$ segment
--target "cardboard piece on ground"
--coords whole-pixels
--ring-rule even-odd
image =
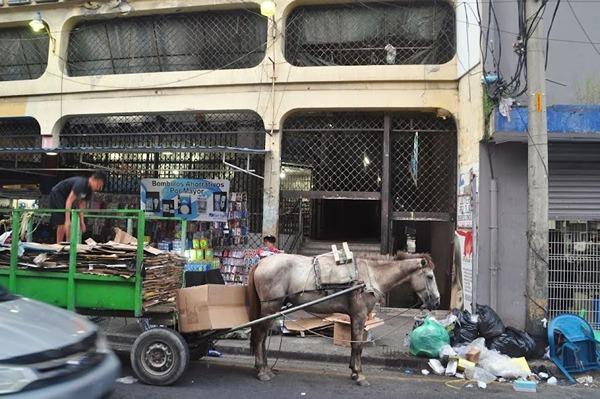
[[[304,332],[308,330],[314,330],[334,325],[333,322],[325,319],[321,317],[313,316],[309,317],[305,317],[294,319],[288,319],[284,321],[284,327],[288,330],[294,332]]]
[[[351,346],[351,334],[350,319],[348,315],[342,314],[334,314],[334,315],[326,318],[326,320],[334,322],[334,332],[333,341],[334,345],[349,347]],[[370,317],[365,324],[362,340],[365,342],[368,336],[368,331],[384,324],[383,320],[376,317]]]
[[[478,363],[479,361],[481,349],[477,347],[472,347],[466,354],[465,356],[467,360],[474,363]]]
[[[249,314],[246,296],[246,286],[230,286],[209,284],[200,286],[180,289],[176,291],[176,300],[179,313],[179,330],[185,333],[189,332],[224,329],[235,327],[249,322]]]

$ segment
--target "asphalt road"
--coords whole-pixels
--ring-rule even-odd
[[[419,371],[391,370],[367,367],[367,376],[371,384],[371,387],[358,387],[349,377],[349,370],[341,365],[308,362],[278,361],[275,378],[269,382],[260,382],[253,376],[252,359],[244,357],[234,358],[228,357],[219,359],[211,359],[192,362],[183,377],[174,387],[157,387],[144,385],[138,382],[131,384],[117,383],[116,389],[110,399],[195,398],[227,399],[234,398],[256,399],[329,398],[363,398],[367,395],[371,398],[445,398],[514,398],[537,397],[545,399],[584,398],[600,398],[600,387],[573,386],[572,387],[539,385],[537,394],[515,392],[509,383],[492,383],[484,391],[475,386],[468,387],[465,381],[433,376],[422,376]],[[133,376],[127,357],[122,357],[123,376]]]

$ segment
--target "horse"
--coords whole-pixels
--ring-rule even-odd
[[[362,369],[363,332],[367,318],[378,301],[393,288],[408,281],[425,307],[430,310],[437,309],[440,303],[440,297],[433,271],[435,267],[430,255],[400,252],[392,256],[384,255],[355,255],[355,261],[357,265],[359,280],[365,282],[368,288],[352,292],[307,308],[311,312],[324,314],[331,313],[343,313],[349,315],[351,320],[351,357],[350,361],[351,377],[360,387],[369,385]],[[327,291],[319,289],[314,271],[313,258],[300,255],[284,254],[276,254],[263,259],[249,272],[248,289],[248,296],[250,311],[250,319],[255,320],[275,313],[288,303],[297,306],[327,296]],[[251,349],[255,356],[255,366],[258,380],[269,381],[273,376],[267,364],[266,351],[266,339],[273,320],[260,323],[251,328]]]

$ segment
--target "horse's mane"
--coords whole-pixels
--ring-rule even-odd
[[[368,253],[355,253],[355,258],[370,260],[380,262],[388,262],[401,260],[414,259],[422,258],[426,260],[430,268],[433,269],[436,267],[430,255],[426,253],[410,253],[402,251],[398,251],[395,255],[387,255]]]

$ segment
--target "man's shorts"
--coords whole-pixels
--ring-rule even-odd
[[[49,197],[49,203],[50,209],[64,209],[66,205],[66,199],[60,193],[52,191]],[[50,222],[54,226],[64,225],[65,221],[65,212],[52,212]]]

